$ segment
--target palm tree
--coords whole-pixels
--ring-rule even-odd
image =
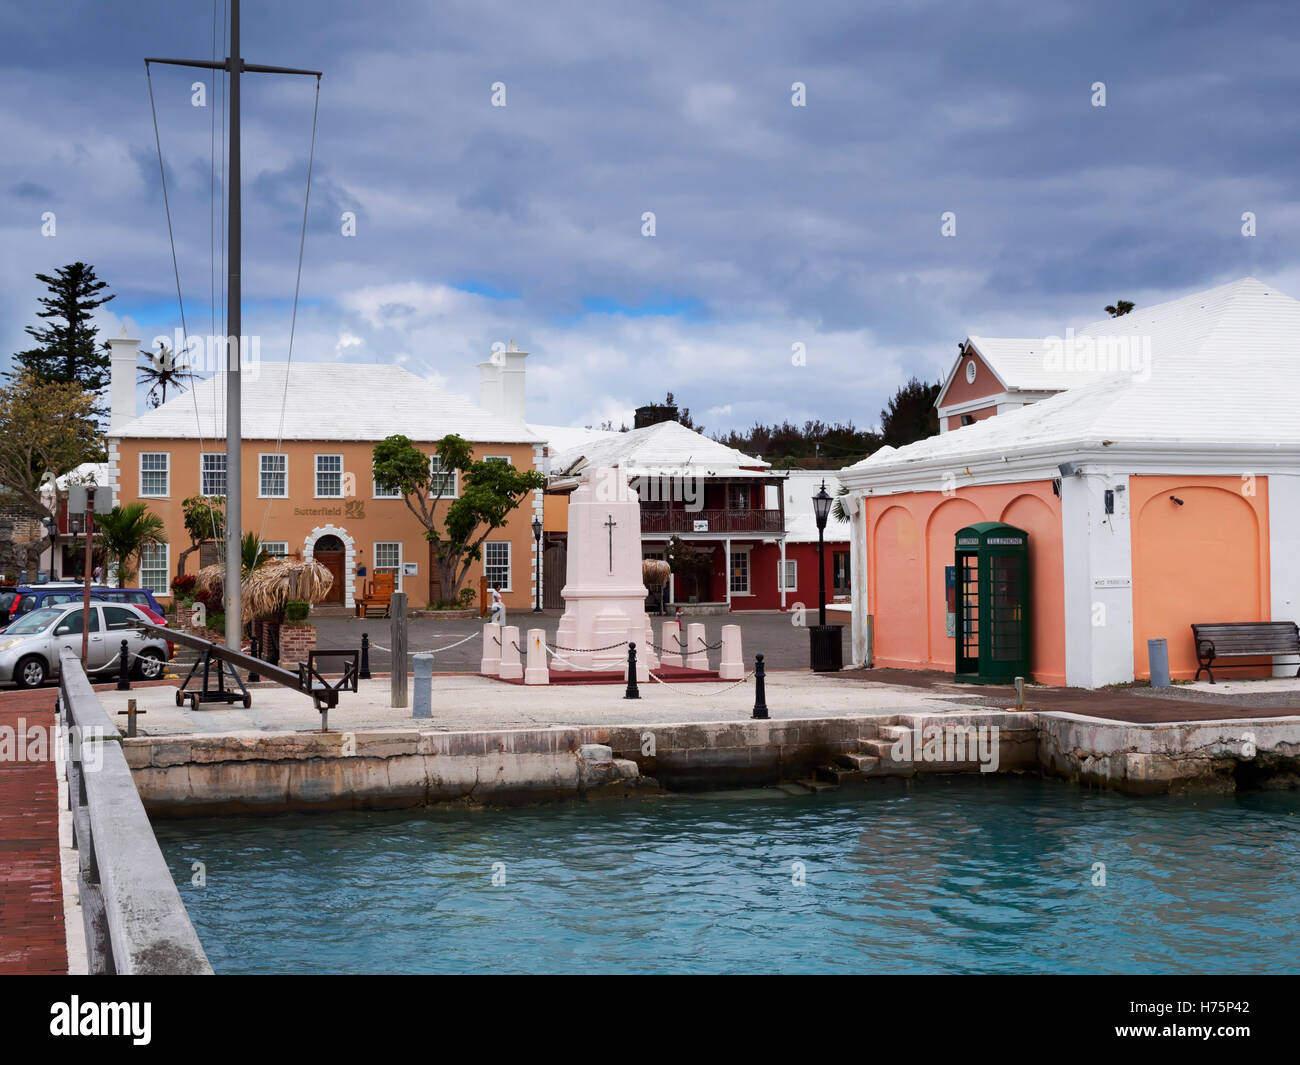
[[[1108,305],[1103,309],[1113,317],[1118,317],[1126,314],[1132,311],[1135,305],[1132,301],[1122,300],[1117,300],[1115,305]]]
[[[107,564],[113,567],[118,585],[125,588],[129,578],[136,570],[131,564],[146,544],[162,544],[167,542],[162,518],[150,512],[144,502],[136,502],[121,506],[115,506],[109,513],[95,516],[96,530],[101,534]]]
[[[157,355],[147,351],[139,352],[145,361],[138,367],[138,383],[150,384],[148,395],[150,406],[156,408],[167,401],[167,390],[169,386],[179,391],[182,383],[190,380],[192,375],[177,362],[173,351],[162,341]]]
[[[263,566],[270,558],[256,533],[249,531],[243,537],[241,541],[241,580],[246,581],[252,572]]]

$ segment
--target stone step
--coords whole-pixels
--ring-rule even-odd
[[[809,794],[809,789],[805,788],[796,782],[790,781],[781,781],[776,787],[787,794],[793,796],[801,797]]]
[[[861,753],[848,753],[839,756],[838,760],[845,769],[856,773],[861,776],[880,775],[880,759],[877,755]]]
[[[892,752],[897,739],[891,737],[878,739],[860,741],[859,746],[864,757],[875,760],[876,764],[871,771],[871,775],[882,776],[912,776],[915,771],[912,760],[899,761]]]
[[[840,785],[813,778],[802,778],[795,782],[809,792],[816,794],[827,791],[837,790]]]
[[[836,785],[840,785],[846,782],[862,780],[863,775],[862,771],[856,768],[839,765],[827,765],[814,768],[814,778],[818,781]]]

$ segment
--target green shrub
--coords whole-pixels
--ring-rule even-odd
[[[459,592],[458,597],[460,608],[467,609],[472,606],[476,598],[476,593],[474,589],[470,587],[465,587]]]
[[[206,620],[206,627],[209,631],[224,635],[225,627],[225,615],[221,613],[208,614]]]
[[[285,622],[290,623],[301,624],[307,621],[310,611],[310,604],[303,601],[288,601],[285,606]]]

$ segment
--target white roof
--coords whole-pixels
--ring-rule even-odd
[[[1094,371],[1090,373],[1051,368],[1048,361],[1048,345],[1045,339],[1011,338],[990,338],[970,336],[968,342],[1009,392],[1024,391],[1059,391],[1079,385],[1083,378],[1093,379],[1108,375],[1108,370]],[[1080,335],[1087,333],[1086,329],[1080,331]],[[964,361],[959,359],[958,366]]]
[[[420,442],[434,441],[453,432],[473,442],[536,443],[538,438],[523,424],[511,422],[398,366],[386,364],[308,363],[295,361],[291,366],[284,362],[262,362],[242,372],[242,437],[249,440],[302,440],[377,441],[398,433]],[[214,439],[225,436],[225,375],[219,374],[109,433],[108,437]]]
[[[589,441],[617,435],[617,431],[594,429],[587,427],[560,426],[529,423],[527,427],[534,436],[546,442],[553,452],[558,454],[584,444]]]
[[[629,431],[606,434],[569,448],[552,461],[552,470],[555,475],[578,474],[587,469],[622,466],[629,477],[642,476],[696,476],[759,477],[768,476],[768,463],[709,438],[674,421],[667,421]]]
[[[1039,402],[897,449],[887,447],[841,472],[852,483],[855,473],[905,476],[908,469],[949,468],[955,471],[981,460],[998,461],[1026,452],[1059,453],[1100,448],[1203,455],[1250,451],[1266,454],[1300,447],[1300,302],[1252,278],[1246,279],[1090,326],[1080,336],[1124,338],[1135,363],[1100,377],[1083,367],[1068,390]]]
[[[824,479],[827,492],[833,497],[839,495],[841,484],[835,475],[822,471],[789,470],[780,472],[787,478],[779,489],[784,493],[784,505],[787,543],[808,542],[817,543],[818,535],[812,501]],[[847,523],[837,521],[833,514],[828,518],[825,534],[826,542],[840,542],[849,540],[849,527]]]

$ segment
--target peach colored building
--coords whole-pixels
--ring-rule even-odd
[[[432,471],[438,472],[435,441],[453,431],[471,441],[476,459],[498,458],[521,468],[541,468],[542,442],[524,425],[524,353],[512,349],[480,366],[482,393],[477,405],[394,365],[264,362],[243,372],[242,502],[244,531],[255,531],[273,553],[316,558],[335,574],[330,601],[350,608],[372,573],[390,571],[413,607],[446,597],[438,582],[423,527],[398,495],[375,483],[372,471],[373,444],[392,434],[403,433],[430,457]],[[197,494],[225,495],[223,379],[219,375],[137,417],[134,387],[114,388],[109,443],[109,474],[117,502],[143,501],[165,521],[169,543],[145,553],[138,580],[159,595],[169,594],[179,552],[191,544],[183,522],[182,500]],[[505,526],[487,536],[482,557],[461,585],[478,591],[480,574],[501,583],[507,607],[521,610],[534,604],[537,560],[531,522],[543,514],[540,490],[513,512]],[[138,340],[112,340],[115,382],[134,379]],[[461,488],[454,472],[446,474],[449,501]],[[200,568],[199,551],[187,559],[188,573]]]
[[[955,530],[979,521],[1002,521],[1029,532],[1031,675],[1042,682],[1091,688],[1149,677],[1148,639],[1165,638],[1174,678],[1191,678],[1196,669],[1192,622],[1300,620],[1300,359],[1300,302],[1249,278],[1052,338],[1007,341],[967,339],[938,399],[941,414],[979,416],[902,449],[885,448],[841,473],[852,518],[853,660],[866,662],[870,642],[875,665],[952,671],[956,648],[946,626],[945,567],[953,565]],[[1295,676],[1296,661],[1278,659],[1256,672]]]

